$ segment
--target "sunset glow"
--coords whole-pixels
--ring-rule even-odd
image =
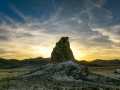
[[[46,58],[51,57],[51,55],[52,49],[51,49],[47,47],[37,47],[34,49],[34,53],[36,56],[36,54],[42,57]]]

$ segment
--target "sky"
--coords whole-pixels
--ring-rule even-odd
[[[70,42],[70,46],[76,59],[79,60],[87,60],[89,61],[97,59],[111,60],[112,59],[120,59],[120,0],[0,0],[0,56],[1,58],[12,59],[17,59],[21,60],[27,58],[43,57],[46,58],[51,56],[51,53],[56,43],[61,37],[68,36]]]

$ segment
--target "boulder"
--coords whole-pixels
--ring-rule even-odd
[[[70,38],[66,37],[62,37],[56,44],[56,45],[51,54],[51,61],[58,62],[68,61],[71,60],[75,60],[72,50],[70,48],[70,44],[68,40]]]
[[[120,69],[116,69],[114,73],[116,73],[120,74]]]

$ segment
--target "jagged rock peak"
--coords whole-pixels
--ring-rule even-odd
[[[56,44],[56,45],[51,54],[51,61],[58,62],[62,62],[70,60],[75,60],[72,50],[70,48],[70,44],[68,40],[70,38],[66,37],[62,37]]]

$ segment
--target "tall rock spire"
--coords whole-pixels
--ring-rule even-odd
[[[61,62],[71,60],[75,60],[74,56],[71,49],[70,50],[70,45],[68,39],[70,38],[66,37],[62,37],[56,44],[56,45],[52,52],[51,57],[51,61],[57,62]]]

